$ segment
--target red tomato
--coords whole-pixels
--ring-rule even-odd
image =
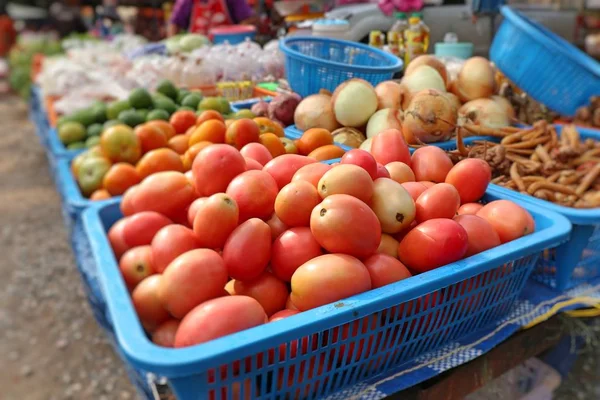
[[[148,177],[141,182],[135,192],[135,196],[133,200],[133,208],[137,214],[142,211],[155,211],[175,220],[183,214],[196,196],[194,189],[183,173],[172,171],[158,172]]]
[[[302,167],[295,172],[292,178],[292,182],[299,181],[306,181],[312,184],[316,189],[319,181],[324,174],[332,168],[332,166],[327,164],[321,163],[312,163],[314,164],[309,164]]]
[[[325,254],[309,261],[300,266],[293,275],[291,282],[291,299],[293,303],[299,310],[304,311],[347,298],[371,289],[371,282],[368,270],[357,258],[344,254]]]
[[[428,189],[436,185],[436,183],[429,181],[420,181],[418,182],[422,184]]]
[[[286,185],[291,182],[293,175],[302,167],[309,164],[318,163],[315,159],[295,154],[286,154],[275,158],[269,162],[264,166],[263,170],[271,175],[275,180],[279,189],[283,188]]]
[[[422,223],[410,231],[399,244],[398,253],[400,261],[409,268],[414,271],[420,272],[425,272],[459,260],[464,257],[468,248],[468,235],[464,228],[456,222],[450,219],[432,219]]]
[[[269,220],[267,220],[267,224],[268,224],[271,230],[271,233],[272,241],[275,241],[282,233],[288,229],[288,227],[279,219],[275,213],[273,213],[273,214]]]
[[[108,238],[114,253],[117,260],[130,248],[125,242],[123,232],[128,216],[116,222],[109,230],[108,233]]]
[[[424,191],[428,189],[425,185],[419,182],[406,182],[401,184],[409,193],[415,202],[418,198]]]
[[[205,202],[201,204],[197,211],[194,219],[193,228],[201,247],[217,249],[223,248],[225,242],[233,230],[237,227],[239,220],[239,210],[236,202],[229,196],[223,193],[218,193],[207,198]]]
[[[214,339],[264,324],[268,321],[267,315],[259,302],[249,296],[231,296],[217,298],[207,301],[193,309],[181,322],[175,338],[175,347],[179,348],[207,342]]]
[[[461,206],[457,211],[458,215],[475,215],[482,207],[483,209],[483,205],[479,203],[466,203],[462,205]]]
[[[207,197],[202,197],[193,201],[191,205],[189,206],[187,215],[188,217],[188,223],[190,227],[193,227],[194,220],[197,212],[200,207],[200,205],[204,203],[207,199]]]
[[[156,233],[152,241],[152,253],[156,271],[162,274],[169,264],[179,256],[189,251],[201,247],[196,235],[192,230],[181,225],[173,224],[164,227]]]
[[[123,228],[123,239],[129,248],[151,244],[152,240],[157,232],[165,226],[172,224],[171,220],[163,215],[153,211],[144,211],[126,218],[125,224]]]
[[[193,111],[185,110],[181,110],[173,113],[169,121],[174,128],[177,134],[182,134],[186,132],[190,127],[195,126],[197,117]]]
[[[312,234],[310,228],[304,227],[296,227],[288,230],[282,233],[273,243],[272,248],[271,267],[275,275],[280,279],[287,282],[291,281],[293,274],[301,265],[310,260],[323,254],[321,247]]]
[[[310,223],[311,231],[319,244],[331,253],[341,253],[363,258],[373,254],[378,247],[381,239],[381,227],[376,215],[365,203],[350,195],[340,194],[329,196],[313,209]]]
[[[491,169],[486,161],[475,158],[468,158],[457,163],[449,172],[445,181],[455,187],[459,193],[462,204],[479,201],[484,194],[491,180]]]
[[[353,149],[344,154],[341,159],[341,164],[353,164],[358,166],[364,169],[370,176],[372,180],[377,179],[378,175],[377,161],[375,159],[370,153],[364,150],[360,149]]]
[[[275,200],[275,213],[284,224],[290,227],[301,226],[309,226],[311,213],[314,207],[321,202],[321,198],[317,190],[313,185],[305,181],[297,181],[290,183],[281,189]]]
[[[259,163],[263,166],[273,159],[273,157],[267,148],[263,144],[252,142],[254,143],[249,143],[244,146],[240,151],[243,156],[247,158],[253,159]]]
[[[298,310],[293,310],[286,309],[279,311],[271,316],[269,319],[269,322],[274,322],[288,317],[294,315],[298,314],[301,312]]]
[[[373,289],[374,288],[378,288],[413,276],[404,265],[397,259],[388,255],[378,253],[372,255],[363,262],[369,272]]]
[[[146,245],[132,248],[126,252],[121,258],[119,262],[119,267],[127,286],[132,291],[142,280],[156,272],[154,267],[151,248],[150,246]]]
[[[135,212],[133,208],[133,200],[136,191],[139,185],[134,185],[125,191],[123,195],[121,204],[120,208],[123,215],[128,216],[133,215]]]
[[[371,149],[371,153],[374,157],[376,161],[384,165],[394,161],[399,161],[411,166],[411,158],[409,148],[401,131],[394,129],[388,129],[381,132],[372,139]]]
[[[392,236],[388,234],[382,234],[380,244],[377,250],[377,253],[385,254],[390,256],[396,258],[398,257],[397,250],[399,242]]]
[[[384,166],[390,175],[390,178],[401,184],[407,182],[415,182],[416,178],[411,168],[406,164],[402,162],[395,161]]]
[[[284,310],[289,293],[287,286],[284,282],[280,280],[271,273],[265,272],[257,278],[250,281],[245,281],[233,280],[232,287],[232,291],[231,295],[240,295],[252,297],[259,302],[269,317],[279,311]]]
[[[154,274],[141,281],[132,292],[132,302],[139,318],[144,328],[151,333],[160,325],[171,318],[168,312],[159,300],[158,293],[159,288],[162,279],[162,275]]]
[[[209,249],[195,249],[182,254],[170,263],[163,273],[158,293],[159,298],[164,307],[176,318],[182,318],[195,307],[205,301],[221,296],[228,277],[224,261],[218,253]]]
[[[499,246],[501,243],[498,235],[491,224],[482,218],[475,215],[458,215],[453,219],[457,222],[466,230],[468,237],[468,241],[469,245],[465,257],[469,257],[489,249]]]
[[[240,221],[245,221],[251,218],[267,218],[272,215],[278,191],[277,185],[274,179],[266,172],[253,170],[244,172],[232,180],[228,186],[226,192],[236,203],[239,209],[239,215]]]
[[[246,169],[247,171],[252,170],[262,170],[264,166],[257,161],[253,159],[246,157],[244,157],[244,159],[246,163]]]
[[[418,222],[422,222],[433,219],[442,218],[447,218],[451,219],[455,216],[457,211],[460,206],[460,198],[455,188],[451,185],[444,183],[440,183],[428,189],[420,195],[415,203],[416,207],[416,219]]]
[[[163,347],[174,347],[174,342],[176,333],[180,323],[180,321],[175,319],[170,319],[163,323],[156,329],[152,335],[152,339],[153,343]]]
[[[506,243],[532,233],[535,229],[535,225],[532,217],[525,209],[511,201],[505,200],[496,200],[485,205],[482,209],[478,211],[476,215],[484,219],[490,223],[499,236],[501,243]]]
[[[377,163],[377,178],[389,178],[391,177],[390,172],[386,169],[384,165],[380,163]]]
[[[286,302],[286,309],[288,310],[292,310],[299,311],[298,309],[292,301],[291,298],[291,293],[289,297],[288,295],[288,298]]]
[[[357,165],[349,164],[341,164],[334,167],[329,171],[325,173],[319,182],[317,188],[320,195],[323,199],[329,196],[337,194],[346,194],[358,198],[367,204],[373,195],[373,182],[367,171]]]
[[[436,183],[440,183],[445,181],[446,177],[454,165],[444,150],[434,146],[426,146],[417,149],[412,155],[411,160],[411,167],[417,181],[430,181]]]
[[[230,235],[225,244],[223,250],[223,257],[229,274],[233,279],[245,281],[258,278],[265,270],[270,259],[271,253],[271,234],[269,226],[263,221],[256,218],[252,218],[238,226]]]
[[[214,144],[203,149],[196,157],[192,165],[193,175],[195,179],[197,192],[204,196],[209,196],[216,193],[224,192],[231,181],[237,176],[246,170],[246,164],[243,156],[234,147],[224,144]]]

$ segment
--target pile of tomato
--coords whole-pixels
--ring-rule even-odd
[[[534,231],[534,220],[526,210],[511,201],[497,200],[484,205],[479,203],[491,179],[491,171],[486,162],[476,159],[466,159],[454,165],[443,150],[430,146],[419,148],[411,155],[400,131],[392,129],[382,132],[373,139],[371,151],[356,149],[346,152],[339,163],[328,165],[303,155],[287,154],[274,158],[265,146],[256,143],[241,152],[233,145],[211,143],[198,152],[187,175],[179,171],[156,172],[128,190],[120,203],[124,217],[113,225],[108,236],[142,325],[157,344],[170,347],[190,346],[283,318],[423,273],[519,238]]]

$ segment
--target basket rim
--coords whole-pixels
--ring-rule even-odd
[[[282,39],[279,43],[280,50],[289,57],[295,58],[310,63],[328,67],[334,67],[339,69],[357,72],[362,72],[370,74],[377,73],[387,73],[396,72],[402,69],[403,63],[400,59],[393,55],[376,48],[360,43],[337,39],[321,37],[307,36],[293,36]],[[289,44],[301,41],[308,41],[326,43],[333,43],[363,49],[379,55],[390,61],[393,64],[389,66],[375,66],[351,65],[322,59],[304,54],[289,47]]]
[[[539,42],[548,48],[557,52],[561,53],[561,56],[566,57],[595,76],[600,80],[600,64],[594,61],[593,59],[573,45],[543,26],[528,18],[520,12],[509,6],[501,6],[501,13],[505,19],[526,33],[535,40]],[[564,45],[568,46],[570,51],[565,51]]]
[[[529,235],[468,258],[404,280],[304,312],[279,322],[259,326],[201,344],[180,349],[172,349],[157,346],[148,339],[136,314],[107,237],[100,213],[105,209],[118,206],[118,200],[112,199],[103,204],[94,204],[83,212],[82,217],[85,234],[89,240],[110,319],[113,325],[118,342],[127,358],[135,367],[174,378],[181,378],[196,374],[224,363],[223,358],[239,359],[256,353],[258,347],[267,349],[274,340],[290,341],[330,327],[337,326],[384,309],[391,303],[400,304],[441,288],[470,278],[499,266],[509,261],[536,254],[546,248],[567,241],[572,226],[565,217],[524,202],[516,201],[535,215],[536,219],[547,224],[546,228]],[[502,198],[494,188],[489,188],[486,195],[493,200]]]

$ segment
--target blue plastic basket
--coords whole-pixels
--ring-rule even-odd
[[[162,348],[150,342],[139,322],[106,235],[107,230],[121,217],[117,201],[92,206],[82,213],[83,226],[90,243],[93,259],[106,300],[108,319],[112,323],[119,346],[132,367],[165,377],[179,400],[237,397],[221,397],[225,390],[231,396],[232,390],[240,391],[240,398],[322,398],[340,389],[403,364],[450,341],[485,327],[506,315],[519,295],[540,253],[546,248],[555,246],[567,239],[571,227],[567,219],[528,203],[521,204],[533,214],[538,229],[535,233],[469,258],[405,280],[287,318],[284,322],[270,323],[199,345],[181,349]],[[496,189],[490,188],[483,200],[490,201],[499,198]],[[323,368],[314,366],[320,360],[327,360]],[[296,345],[306,341],[306,349]],[[292,356],[294,345],[299,350]]]
[[[393,55],[360,43],[334,39],[314,37],[291,36],[284,39],[280,42],[280,48],[285,55],[285,63],[287,79],[293,91],[304,97],[317,93],[322,89],[326,89],[332,92],[342,83],[351,78],[361,78],[375,85],[383,81],[391,79],[395,73],[402,69],[403,62]]]
[[[505,6],[501,10],[504,20],[494,38],[490,51],[490,58],[507,77],[535,99],[563,115],[570,116],[574,115],[578,107],[588,104],[591,96],[600,94],[600,64],[563,39],[536,22],[530,20],[517,11]]]

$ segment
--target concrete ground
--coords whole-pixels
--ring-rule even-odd
[[[60,200],[48,171],[47,160],[32,125],[27,119],[27,107],[15,97],[0,98],[0,277],[0,344],[0,400],[52,400],[56,399],[99,400],[134,399],[137,395],[130,384],[120,361],[115,355],[89,310],[68,241],[60,210]],[[578,361],[576,367],[554,397],[560,400],[576,400],[599,399],[600,357],[599,346],[592,346]]]

